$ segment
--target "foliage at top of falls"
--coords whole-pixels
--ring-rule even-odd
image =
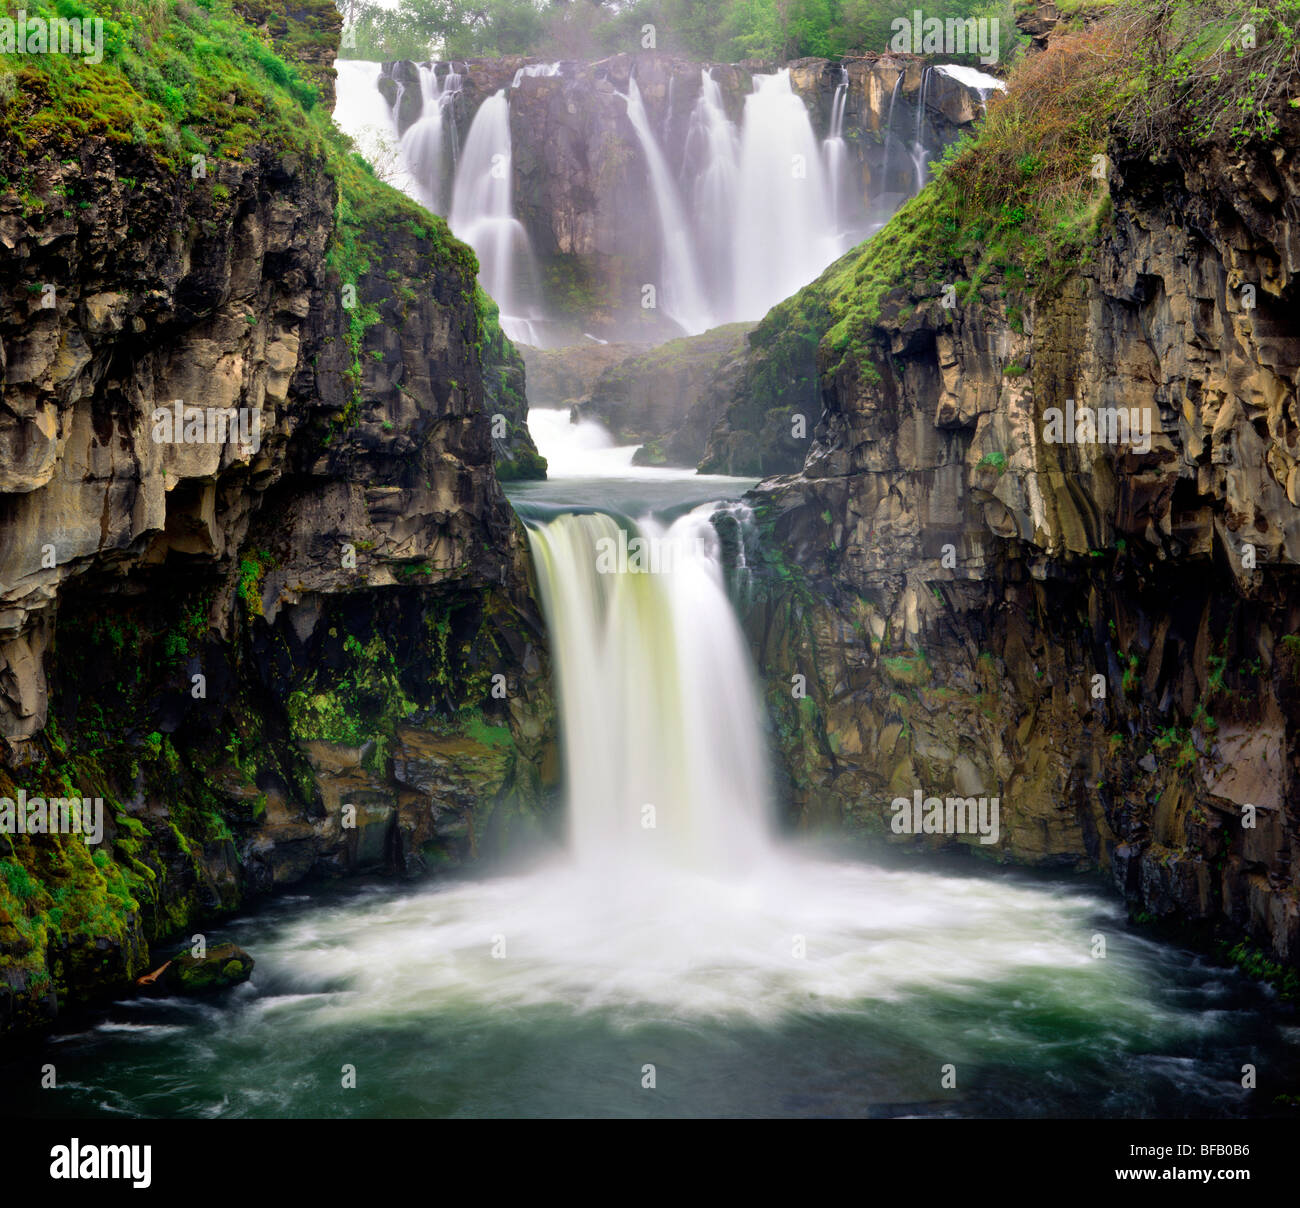
[[[400,0],[394,7],[364,0],[351,3],[340,1],[357,36],[350,56],[380,60],[534,55],[552,59],[593,58],[645,49],[643,27],[654,26],[656,49],[706,61],[723,62],[756,59],[785,61],[802,57],[834,57],[862,51],[883,52],[889,47],[892,22],[905,11],[893,0],[596,0],[540,6],[529,0]],[[1017,41],[1011,0],[946,0],[942,12],[945,18],[984,17],[1000,19],[1003,58]]]

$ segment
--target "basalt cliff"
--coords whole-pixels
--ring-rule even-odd
[[[1042,867],[1103,869],[1142,920],[1162,920],[1230,937],[1250,936],[1279,962],[1300,963],[1300,401],[1300,116],[1288,107],[1273,138],[1130,141],[1115,124],[1084,197],[1079,239],[1066,255],[1030,268],[989,248],[1025,216],[1000,213],[959,250],[969,216],[941,186],[907,207],[867,250],[858,249],[756,329],[714,443],[808,425],[801,472],[765,480],[750,496],[756,523],[742,580],[751,635],[765,676],[783,775],[800,826],[843,825],[910,846],[966,846],[984,856]],[[1000,799],[1001,842],[990,848],[971,835],[897,835],[891,803],[915,794]],[[1078,425],[1085,408],[1106,425],[1100,434]],[[915,254],[946,234],[943,253]],[[1120,408],[1132,427],[1109,433]]]
[[[60,122],[57,156],[34,133],[60,101],[41,65],[25,70],[8,98],[0,144],[0,378],[0,797],[103,802],[104,838],[91,849],[77,835],[9,834],[0,839],[0,1030],[33,1024],[147,971],[177,942],[260,894],[307,879],[370,871],[415,875],[434,865],[508,850],[513,839],[536,828],[553,765],[544,637],[529,582],[524,535],[498,484],[493,456],[535,458],[522,425],[523,365],[497,326],[495,307],[476,289],[474,256],[436,219],[375,179],[331,132],[320,41],[332,59],[339,23],[333,3],[311,3],[272,23],[282,60],[232,17],[197,9],[170,17],[169,38],[219,36],[231,57],[216,80],[191,79],[187,117],[124,138],[119,124]],[[126,52],[107,78],[106,88],[132,85]],[[142,125],[152,111],[147,78],[131,104]],[[238,433],[213,437],[211,416],[243,419]],[[202,125],[210,89],[221,118]],[[493,431],[492,413],[509,410],[508,431]],[[176,407],[186,423],[159,425]]]

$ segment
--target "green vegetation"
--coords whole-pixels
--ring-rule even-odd
[[[1134,36],[1130,42],[1143,86],[1133,95],[1125,113],[1126,122],[1138,143],[1155,149],[1171,141],[1192,142],[1225,136],[1237,142],[1272,138],[1278,131],[1283,102],[1295,106],[1294,83],[1300,72],[1300,0],[1268,0],[1263,4],[1234,0],[1167,0],[1159,5],[1135,5],[1126,10]]]
[[[248,551],[240,561],[240,575],[237,590],[238,596],[252,615],[262,615],[261,584],[265,575],[275,564],[274,556],[265,551]]]
[[[0,76],[11,72],[17,85],[0,91],[0,114],[5,132],[27,152],[44,152],[58,146],[74,146],[87,136],[102,136],[112,143],[153,149],[166,167],[190,169],[195,154],[212,159],[238,158],[271,130],[281,145],[303,151],[320,151],[324,122],[310,120],[319,92],[299,68],[277,55],[268,38],[246,25],[226,0],[186,0],[164,5],[145,0],[31,0],[23,6],[29,17],[103,19],[104,27],[103,62],[95,65],[68,54],[0,55]]]
[[[899,655],[883,657],[882,664],[886,676],[895,683],[908,686],[918,686],[929,682],[932,672],[928,659],[923,652],[907,651]]]
[[[551,58],[591,58],[652,48],[702,60],[791,59],[806,56],[837,56],[860,51],[883,52],[889,48],[899,7],[884,0],[577,0],[571,3],[538,4],[528,0],[402,0],[393,8],[366,2],[356,5],[354,56],[375,59],[488,56],[522,54]],[[994,17],[1000,19],[1001,55],[1005,57],[1017,40],[1012,5],[1006,0],[948,0],[941,12],[944,17]],[[646,46],[642,30],[647,24],[654,27],[654,47]]]
[[[342,670],[328,669],[310,672],[302,684],[289,695],[286,705],[292,737],[299,741],[321,741],[357,746],[374,741],[367,763],[381,772],[397,726],[420,707],[404,692],[394,655],[382,636],[376,632],[364,646],[353,634],[345,637],[342,645],[349,664]]]
[[[1269,957],[1256,945],[1248,941],[1242,941],[1229,948],[1226,944],[1220,943],[1220,951],[1227,960],[1238,967],[1249,977],[1272,984],[1278,991],[1280,998],[1286,1002],[1300,1002],[1300,970],[1284,966]]]

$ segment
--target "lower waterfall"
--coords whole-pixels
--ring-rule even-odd
[[[744,643],[726,594],[707,504],[665,527],[649,524],[631,534],[607,514],[566,514],[529,532],[544,605],[549,621],[563,729],[571,846],[581,865],[615,868],[692,867],[716,872],[749,870],[767,849],[768,792],[760,709]],[[638,557],[654,567],[637,571]]]

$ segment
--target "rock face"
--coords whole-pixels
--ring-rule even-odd
[[[546,462],[537,451],[527,425],[528,400],[525,361],[521,353],[500,329],[497,305],[485,296],[480,288],[477,292],[482,334],[480,353],[485,408],[490,419],[494,459],[498,480],[503,481],[545,478]]]
[[[73,835],[15,837],[0,860],[0,1029],[45,1022],[61,1004],[110,991],[149,967],[149,943],[282,885],[364,869],[414,875],[435,864],[501,852],[544,822],[545,791],[556,775],[541,620],[528,584],[525,539],[498,483],[482,372],[493,357],[522,404],[522,365],[485,316],[476,293],[474,257],[436,220],[342,159],[326,162],[264,142],[195,180],[139,149],[92,137],[63,157],[28,158],[15,140],[0,142],[6,177],[26,184],[0,194],[0,696],[0,796],[73,795],[102,802],[105,835],[95,848]],[[207,422],[228,407],[245,426],[211,440]],[[77,210],[53,203],[74,187],[94,202]]]
[[[530,406],[551,409],[571,406],[590,393],[598,377],[607,369],[645,351],[641,345],[586,342],[557,349],[541,349],[525,345],[520,350],[528,369],[528,401]]]
[[[709,64],[649,52],[590,62],[572,61],[551,65],[515,58],[432,64],[442,82],[454,71],[458,88],[445,104],[457,138],[443,138],[442,163],[425,173],[427,190],[441,213],[449,211],[453,143],[464,144],[479,104],[503,88],[510,102],[512,196],[515,213],[526,231],[537,263],[542,310],[572,344],[588,332],[617,341],[654,343],[682,334],[658,309],[642,307],[642,287],[661,278],[657,215],[646,159],[628,116],[626,97],[633,77],[671,174],[678,179],[701,155],[699,130],[692,139],[692,113],[701,95],[703,69],[718,83],[727,117],[738,124],[756,75],[777,71],[775,63]],[[788,64],[792,87],[805,104],[818,139],[829,133],[837,90],[844,84],[843,133],[847,165],[845,189],[856,198],[900,198],[914,190],[916,169],[906,147],[919,138],[935,157],[982,113],[980,93],[928,67],[922,58],[887,55],[832,60],[807,58]],[[402,132],[418,119],[422,108],[419,67],[411,62],[385,64],[379,82]]]
[[[707,439],[730,395],[719,382],[743,351],[752,324],[730,324],[696,336],[668,342],[608,368],[597,378],[586,397],[575,404],[580,418],[599,420],[609,429],[619,444],[642,443],[633,460],[637,464],[694,467],[701,459]]]
[[[198,957],[186,952],[176,957],[165,966],[154,985],[166,991],[189,996],[201,996],[216,993],[248,980],[255,965],[254,959],[240,947],[232,943],[225,943],[209,948],[204,956]]]
[[[1273,153],[1213,147],[1155,162],[1114,146],[1109,211],[1084,262],[1035,294],[989,283],[945,311],[927,281],[885,295],[859,349],[807,346],[817,385],[797,398],[795,365],[765,366],[785,384],[772,403],[824,410],[803,472],[764,483],[755,493],[759,534],[749,625],[765,672],[787,778],[806,826],[837,819],[890,838],[891,800],[914,794],[1000,797],[1002,842],[982,848],[974,836],[899,838],[901,843],[964,843],[991,857],[1045,866],[1101,867],[1143,913],[1255,937],[1282,961],[1300,963],[1300,593],[1296,593],[1300,540],[1300,232],[1294,213],[1300,190],[1300,117],[1290,111]],[[1135,434],[1121,443],[1059,443],[1049,408],[1129,408]],[[807,698],[791,699],[792,675],[807,677]]]

